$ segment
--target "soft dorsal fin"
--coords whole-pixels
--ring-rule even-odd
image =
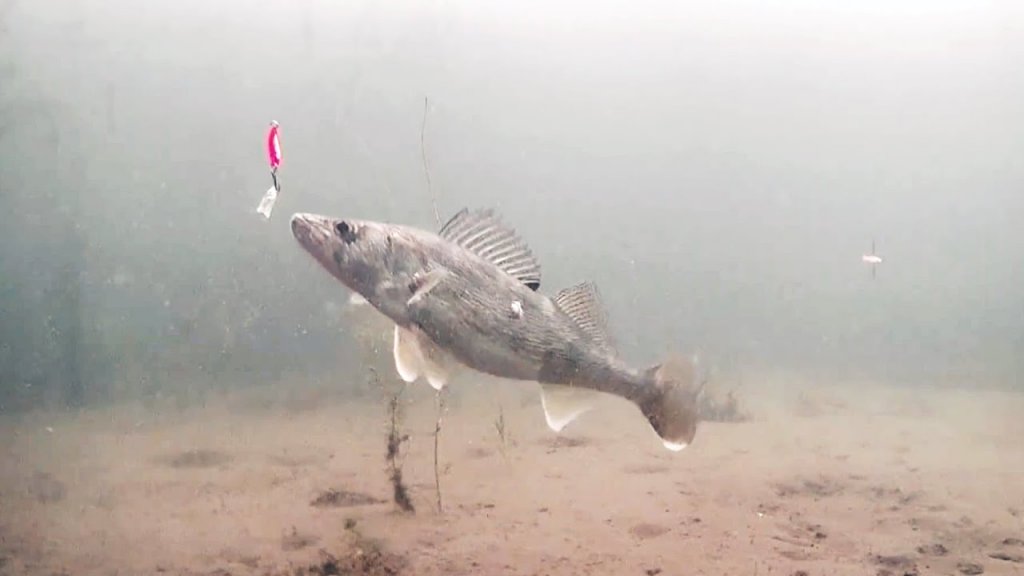
[[[554,299],[559,308],[572,318],[580,328],[607,352],[612,352],[614,347],[607,330],[607,318],[596,287],[593,283],[588,281],[562,290],[556,295]]]
[[[471,251],[496,265],[507,273],[535,291],[540,287],[540,267],[527,244],[518,236],[515,230],[501,222],[491,209],[471,211],[464,207],[442,227],[439,234],[442,238],[453,242]]]

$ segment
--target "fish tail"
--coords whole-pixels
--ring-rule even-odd
[[[680,451],[689,445],[695,437],[699,420],[698,407],[698,400],[701,390],[696,384],[696,371],[693,363],[685,359],[673,356],[666,361],[650,368],[646,372],[647,383],[645,396],[636,403],[668,450]]]

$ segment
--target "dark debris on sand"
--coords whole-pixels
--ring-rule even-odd
[[[701,396],[698,407],[698,413],[701,420],[713,422],[742,422],[749,421],[751,418],[749,414],[742,410],[736,397],[734,391],[729,391],[722,400],[706,393]]]
[[[918,546],[917,552],[926,556],[934,556],[939,557],[948,555],[948,550],[942,543],[935,543],[933,544]]]
[[[207,468],[219,466],[227,463],[231,461],[231,456],[225,453],[212,450],[194,449],[184,451],[168,456],[164,459],[165,463],[171,467],[176,468]]]
[[[799,481],[790,483],[776,483],[773,487],[777,496],[781,497],[806,496],[817,498],[832,496],[843,492],[843,486],[837,481],[831,478],[825,477],[820,477],[816,479],[800,479]]]
[[[329,489],[319,494],[316,498],[311,501],[310,506],[325,508],[334,507],[349,507],[384,503],[384,500],[378,499],[366,494],[343,490]]]
[[[874,554],[871,558],[874,563],[880,567],[877,573],[878,576],[918,576],[919,573],[916,561],[911,557],[904,555],[884,555]]]
[[[357,547],[345,555],[338,557],[326,552],[321,552],[321,559],[315,563],[305,567],[300,567],[289,573],[283,573],[278,576],[395,576],[401,574],[407,565],[405,559],[398,555],[387,553],[377,549],[365,549]]]
[[[1016,549],[1024,547],[1024,540],[1013,537],[1009,537],[1002,540],[1000,543],[1004,548],[1010,548],[1010,550],[999,550],[991,552],[987,555],[993,559],[1018,564],[1024,563],[1024,554]]]
[[[960,573],[969,576],[976,576],[984,573],[984,568],[979,564],[972,562],[959,562],[956,567]]]
[[[581,437],[563,436],[559,435],[540,440],[540,444],[547,446],[549,454],[559,449],[566,448],[580,448],[590,446],[595,442],[591,439],[586,437]]]
[[[1014,563],[1024,563],[1024,555],[1005,552],[1000,551],[998,552],[993,552],[989,554],[989,557],[998,560]]]
[[[33,475],[29,491],[36,499],[39,503],[48,503],[59,502],[65,498],[67,490],[65,484],[48,473],[36,471]]]

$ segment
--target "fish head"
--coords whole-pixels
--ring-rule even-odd
[[[409,294],[408,289],[395,291],[388,288],[408,284],[406,280],[423,267],[413,241],[397,226],[379,222],[338,218],[298,212],[291,219],[292,233],[301,246],[325,269],[347,287],[360,295],[387,315],[399,314]],[[388,298],[393,291],[395,298]]]

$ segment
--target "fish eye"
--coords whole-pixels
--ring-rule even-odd
[[[335,231],[341,239],[347,243],[352,243],[355,239],[355,235],[354,228],[344,221],[339,221],[335,226]]]

